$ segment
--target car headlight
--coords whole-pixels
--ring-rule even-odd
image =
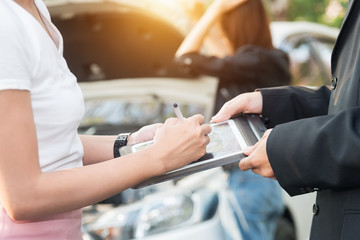
[[[190,220],[193,214],[193,210],[194,206],[193,202],[190,196],[182,194],[176,194],[165,198],[160,202],[157,201],[152,204],[147,206],[143,208],[139,215],[138,224],[135,235],[136,238],[143,237],[157,233],[169,230],[175,227],[186,224],[186,222]]]
[[[105,213],[101,216],[94,223],[87,225],[87,230],[106,240],[113,240],[120,239],[125,240],[143,237],[162,232],[185,225],[194,218],[194,203],[190,195],[182,193],[180,194],[176,193],[169,195],[159,195],[153,196],[145,201],[122,207],[115,208]]]

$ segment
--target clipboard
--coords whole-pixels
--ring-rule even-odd
[[[255,114],[242,114],[223,122],[210,124],[212,131],[209,135],[210,141],[206,148],[206,154],[199,159],[179,169],[173,170],[158,176],[153,177],[143,182],[132,187],[134,189],[142,188],[151,185],[166,181],[172,180],[209,169],[239,162],[241,159],[247,157],[242,153],[245,147],[254,145],[263,135],[267,129],[259,116]],[[139,143],[134,145],[122,147],[120,151],[121,156],[139,151],[152,144],[152,140],[147,142]]]

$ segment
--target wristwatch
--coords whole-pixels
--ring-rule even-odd
[[[117,137],[114,143],[113,152],[114,158],[120,157],[120,148],[127,145],[128,139],[131,134],[132,133],[120,133]]]

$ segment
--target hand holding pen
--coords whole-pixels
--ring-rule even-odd
[[[167,158],[163,159],[164,172],[179,168],[192,162],[198,159],[206,153],[206,145],[209,143],[210,139],[208,135],[211,131],[209,124],[204,124],[204,116],[198,114],[185,118],[179,109],[179,105],[175,103],[173,106],[177,118],[169,118],[164,122],[163,126],[157,129],[154,139],[154,147],[157,147],[160,155],[171,156],[171,159]]]

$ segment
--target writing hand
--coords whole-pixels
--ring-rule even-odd
[[[166,170],[167,171],[179,168],[188,164],[204,155],[206,151],[206,146],[210,140],[208,135],[211,131],[211,127],[207,124],[203,124],[204,118],[202,115],[198,114],[191,117],[181,119],[175,118],[168,118],[163,125],[157,129],[154,139],[154,145],[159,148],[158,155],[160,159],[163,159],[162,163]]]

